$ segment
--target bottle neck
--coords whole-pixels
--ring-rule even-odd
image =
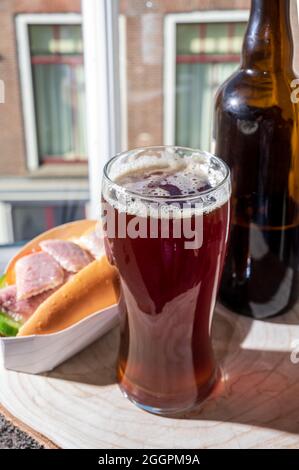
[[[292,70],[293,50],[293,42],[290,18],[290,0],[252,0],[251,11],[248,25],[243,44],[241,67],[247,69],[253,69],[261,71],[272,72],[283,70]]]

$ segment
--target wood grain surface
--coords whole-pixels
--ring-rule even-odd
[[[64,448],[266,448],[299,448],[299,365],[291,361],[292,342],[299,340],[299,305],[291,311],[286,315],[262,322],[235,315],[218,306],[214,318],[213,333],[215,350],[224,373],[224,380],[200,409],[179,418],[158,417],[140,410],[122,396],[115,381],[115,366],[118,343],[118,328],[113,329],[104,337],[47,375],[33,376],[0,369],[0,402],[10,413],[57,445]]]

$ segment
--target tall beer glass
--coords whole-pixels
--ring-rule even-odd
[[[121,310],[121,337],[118,364],[118,378],[121,389],[130,400],[141,407],[154,413],[167,414],[190,409],[207,397],[219,377],[211,342],[211,321],[225,255],[229,227],[230,199],[231,187],[228,167],[219,159],[207,153],[185,148],[173,147],[155,147],[134,150],[118,155],[108,162],[104,170],[102,201],[102,211],[107,255],[111,263],[115,264],[119,271],[122,289]]]

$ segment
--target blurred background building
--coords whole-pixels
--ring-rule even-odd
[[[88,216],[89,187],[88,180],[88,155],[86,141],[85,89],[84,48],[80,0],[0,0],[0,78],[5,89],[5,102],[0,105],[0,243],[22,242],[55,225]],[[211,149],[212,143],[213,101],[216,89],[238,66],[242,41],[248,17],[250,0],[119,0],[119,82],[121,94],[121,141],[123,149],[164,143]],[[297,27],[293,29],[298,40],[298,20],[296,14],[296,0],[292,1],[292,18]]]

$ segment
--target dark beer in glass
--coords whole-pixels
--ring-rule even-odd
[[[175,147],[158,147],[130,151],[115,157],[105,166],[103,184],[102,210],[106,242],[107,257],[118,267],[122,287],[121,312],[121,337],[118,364],[118,378],[121,389],[135,403],[143,408],[156,413],[170,413],[188,409],[200,402],[209,394],[219,377],[211,342],[211,322],[224,260],[228,236],[230,212],[230,181],[229,170],[221,160],[207,153]]]

